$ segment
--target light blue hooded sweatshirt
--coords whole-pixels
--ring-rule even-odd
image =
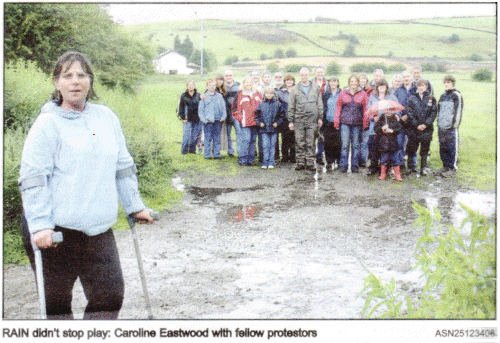
[[[126,147],[125,139],[118,117],[106,106],[87,102],[82,112],[64,110],[52,101],[45,104],[30,130],[25,142],[22,155],[19,181],[25,214],[31,234],[46,229],[53,229],[55,225],[83,232],[91,237],[107,231],[117,220],[119,198],[126,213],[130,214],[146,209],[139,195],[134,162]]]

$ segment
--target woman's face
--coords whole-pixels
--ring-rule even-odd
[[[271,75],[269,74],[264,74],[262,77],[262,79],[264,83],[265,84],[269,84],[271,81]]]
[[[216,81],[217,87],[221,87],[224,83],[224,80],[222,79],[217,79]]]
[[[402,82],[401,78],[397,77],[395,78],[394,79],[392,83],[392,87],[395,88],[395,89],[400,87],[401,86],[401,82]]]
[[[193,82],[189,82],[187,85],[187,90],[189,91],[193,91],[195,88],[195,83]]]
[[[67,110],[83,110],[86,102],[87,96],[90,90],[90,79],[89,75],[85,73],[79,61],[75,61],[70,66],[64,65],[58,78],[54,81],[55,87],[61,94],[63,100],[62,101],[61,107]]]
[[[380,94],[381,94],[385,95],[387,91],[387,87],[384,83],[384,85],[380,85],[377,87],[379,95]]]
[[[362,88],[363,87],[367,84],[368,80],[365,76],[360,76],[359,79],[359,84]]]
[[[245,90],[249,91],[252,90],[253,86],[253,83],[251,79],[246,79],[244,82],[243,86]]]
[[[265,96],[268,100],[271,100],[274,96],[274,92],[267,92],[266,91]]]
[[[333,90],[338,88],[338,81],[336,80],[330,80],[329,83],[331,89]]]
[[[294,81],[291,79],[287,79],[285,82],[286,87],[288,88],[292,88],[294,85]]]
[[[359,84],[356,78],[354,77],[352,77],[349,81],[349,85],[352,90],[355,90],[358,86]]]

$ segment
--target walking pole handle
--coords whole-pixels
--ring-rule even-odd
[[[129,215],[130,216],[127,216],[128,221],[130,226],[131,227],[135,226],[136,223],[141,221],[141,219],[138,219],[133,217]],[[159,214],[157,211],[154,211],[150,212],[150,216],[154,219],[152,220],[159,220]]]
[[[36,244],[33,239],[33,235],[31,235],[31,242],[34,253],[35,259],[35,264],[37,285],[37,289],[39,297],[40,309],[40,313],[41,319],[47,319],[46,307],[45,294],[44,284],[42,255],[40,249]],[[62,232],[56,232],[51,235],[52,243],[61,243],[63,240],[63,236]]]

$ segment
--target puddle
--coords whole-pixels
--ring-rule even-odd
[[[452,195],[447,195],[439,197],[434,194],[429,194],[425,200],[425,204],[430,210],[437,208],[441,214],[444,222],[448,223],[457,228],[461,225],[462,221],[467,217],[467,212],[459,205],[462,204],[484,215],[488,218],[494,220],[496,216],[496,195],[493,193],[488,193],[476,191],[458,191]]]

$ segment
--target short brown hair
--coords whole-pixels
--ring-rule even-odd
[[[68,51],[61,55],[58,59],[55,65],[53,73],[53,81],[58,80],[63,72],[69,68],[74,62],[78,61],[81,66],[83,71],[87,74],[90,79],[90,88],[85,101],[98,99],[93,86],[94,79],[94,75],[91,64],[87,57],[83,54],[79,52],[75,51]],[[54,100],[59,107],[62,104],[63,100],[61,93],[56,89],[52,94],[52,100]],[[63,71],[63,67],[65,70]]]
[[[453,86],[455,86],[456,80],[454,77],[455,76],[450,75],[446,75],[443,79],[443,82],[449,81],[452,82]]]

